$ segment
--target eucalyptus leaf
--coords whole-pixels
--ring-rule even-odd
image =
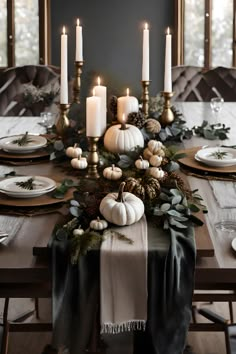
[[[164,212],[165,212],[169,210],[171,206],[171,204],[167,203],[165,203],[161,205],[160,210]]]
[[[172,200],[172,205],[179,204],[181,202],[182,198],[182,196],[175,196]]]
[[[170,199],[170,197],[165,193],[161,192],[159,196],[160,199],[165,201],[169,201]]]
[[[197,205],[193,204],[190,204],[188,205],[189,207],[192,212],[196,212],[200,211],[200,209]]]
[[[120,155],[120,159],[117,164],[119,164],[117,165],[121,168],[125,168],[124,169],[128,168],[133,165],[134,162],[129,156],[125,155]]]
[[[82,214],[82,210],[77,207],[73,206],[69,208],[70,212],[73,216],[78,217]]]
[[[179,212],[175,210],[171,209],[172,210],[168,210],[167,213],[169,215],[173,216],[182,217],[182,214]]]
[[[172,225],[176,226],[177,228],[186,229],[187,227],[187,226],[179,222],[175,219],[174,218],[170,218],[169,223]]]

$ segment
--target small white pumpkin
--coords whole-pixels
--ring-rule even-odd
[[[153,153],[151,154],[156,154],[158,151],[159,150],[161,149],[163,145],[162,142],[154,140],[150,140],[148,143],[148,146],[149,150]]]
[[[117,180],[121,178],[122,176],[122,170],[118,167],[116,167],[113,163],[111,167],[106,167],[103,171],[103,175],[106,179],[113,180]]]
[[[144,139],[142,134],[138,128],[133,125],[126,124],[118,124],[110,127],[106,132],[104,138],[104,145],[107,150],[114,153],[125,153],[131,150],[137,146],[142,147],[140,148],[144,147]]]
[[[140,170],[144,169],[144,170],[148,168],[149,168],[149,161],[142,158],[142,156],[140,156],[140,158],[135,161],[135,165],[137,169],[142,169]]]
[[[165,152],[164,148],[161,148],[158,153],[159,156],[164,157],[165,157]]]
[[[77,158],[82,155],[82,149],[75,144],[74,147],[71,146],[66,149],[66,155],[71,158]]]
[[[80,228],[75,229],[73,231],[73,235],[75,236],[79,236],[83,234],[84,232],[84,230]]]
[[[159,167],[161,165],[163,158],[161,156],[157,155],[152,155],[150,159],[150,163],[152,166]]]
[[[127,192],[123,192],[125,184],[125,181],[120,184],[119,193],[110,193],[105,196],[102,200],[99,208],[100,212],[104,217],[108,221],[119,226],[130,225],[140,220],[144,213],[144,205],[140,198],[136,197],[134,194]]]
[[[108,226],[108,224],[106,220],[100,219],[98,216],[97,219],[91,221],[90,223],[90,227],[95,230],[103,230],[107,228]]]
[[[143,152],[143,156],[146,160],[150,160],[150,159],[153,154],[149,149],[150,148],[145,148]]]
[[[88,165],[87,160],[85,157],[81,157],[79,156],[78,158],[74,158],[71,160],[71,164],[73,168],[78,169],[83,169],[87,168]]]
[[[151,167],[147,170],[147,174],[150,175],[155,178],[159,180],[163,178],[165,175],[165,173],[161,168],[157,167]]]

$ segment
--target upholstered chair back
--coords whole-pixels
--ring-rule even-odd
[[[34,116],[45,110],[45,109],[50,110],[50,106],[58,99],[60,84],[60,73],[59,68],[40,65],[25,65],[27,66],[14,67],[4,70],[0,75],[0,116]]]

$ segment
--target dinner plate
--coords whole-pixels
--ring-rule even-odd
[[[45,137],[37,135],[30,134],[28,135],[29,141],[26,145],[19,146],[16,142],[14,142],[23,137],[24,134],[20,134],[22,135],[17,135],[6,137],[0,140],[0,148],[5,151],[7,152],[19,154],[24,154],[31,153],[47,145],[47,140]]]
[[[232,240],[231,245],[234,251],[236,251],[236,237]]]
[[[22,176],[20,177],[16,177],[8,178],[4,180],[0,181],[0,192],[5,194],[11,197],[18,198],[30,198],[37,197],[50,192],[56,188],[56,182],[53,180],[47,177],[41,176]],[[24,182],[28,180],[30,178],[34,178],[34,183],[33,181],[34,189],[30,190],[23,188],[16,184],[19,182]]]
[[[195,159],[205,164],[210,166],[221,167],[231,166],[236,165],[236,149],[224,147],[210,147],[208,148],[200,149],[195,155]]]

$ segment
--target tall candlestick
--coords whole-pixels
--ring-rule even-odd
[[[94,87],[95,93],[95,95],[101,98],[101,112],[100,119],[102,132],[105,133],[107,122],[107,89],[106,87],[101,85],[101,81],[99,76],[97,80],[98,85]]]
[[[102,133],[101,118],[101,98],[96,96],[95,95],[95,90],[93,90],[93,96],[86,99],[86,136],[89,137],[98,137],[102,136],[103,132]]]
[[[129,113],[136,112],[140,111],[139,110],[139,106],[137,98],[133,96],[129,96],[129,90],[127,87],[127,95],[125,96],[119,97],[117,101],[117,118],[120,123],[124,122],[123,121],[123,116],[125,116],[126,120],[127,120]]]
[[[168,27],[166,36],[166,40],[165,57],[165,67],[164,86],[164,92],[172,92],[172,82],[171,67],[172,63],[171,62],[171,56],[172,54],[171,49],[171,45],[172,37],[170,33],[169,27]]]
[[[77,20],[76,29],[76,51],[75,60],[76,62],[81,61],[83,61],[83,43],[82,30],[82,26],[80,26],[80,22],[78,18]]]
[[[142,81],[148,81],[149,79],[149,32],[148,25],[146,22],[143,32],[143,53],[142,70]]]
[[[65,31],[65,27],[63,27],[63,30],[61,36],[61,74],[60,101],[61,104],[68,104],[68,66],[67,47],[67,35]]]

